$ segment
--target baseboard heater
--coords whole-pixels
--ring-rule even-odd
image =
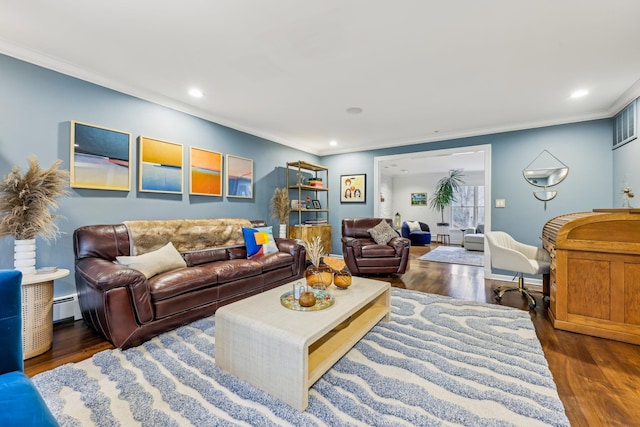
[[[66,295],[54,298],[53,305],[53,321],[58,322],[72,320],[80,320],[82,317],[76,293]]]

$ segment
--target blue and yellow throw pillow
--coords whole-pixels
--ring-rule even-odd
[[[278,249],[273,236],[272,227],[268,226],[269,227],[246,228],[242,228],[243,234],[245,241],[247,253],[247,258],[251,259],[253,257],[278,252]]]

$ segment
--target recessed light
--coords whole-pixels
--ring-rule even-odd
[[[188,94],[189,92],[189,95],[195,98],[199,98],[203,97],[203,93],[200,89],[194,88],[190,88]]]
[[[346,112],[350,114],[358,114],[362,113],[363,109],[359,107],[350,107],[346,109]]]
[[[571,98],[575,99],[576,98],[580,98],[585,96],[588,95],[589,91],[585,89],[580,89],[575,91],[571,94]]]
[[[329,145],[334,147],[338,145],[338,142],[335,140],[331,140],[329,144]]]

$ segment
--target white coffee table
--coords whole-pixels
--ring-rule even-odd
[[[390,312],[390,285],[386,282],[357,277],[353,277],[353,285],[344,291],[331,285],[328,290],[335,296],[335,304],[324,310],[303,312],[291,310],[280,304],[280,295],[292,290],[294,282],[225,306],[217,310],[215,317],[215,362],[224,370],[256,386],[300,411],[304,411],[308,404],[308,391],[311,386],[382,319],[389,320]]]

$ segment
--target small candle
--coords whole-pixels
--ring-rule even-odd
[[[306,286],[301,283],[302,282],[298,282],[293,285],[293,295],[295,300],[297,300],[299,299],[301,294],[306,290]]]

